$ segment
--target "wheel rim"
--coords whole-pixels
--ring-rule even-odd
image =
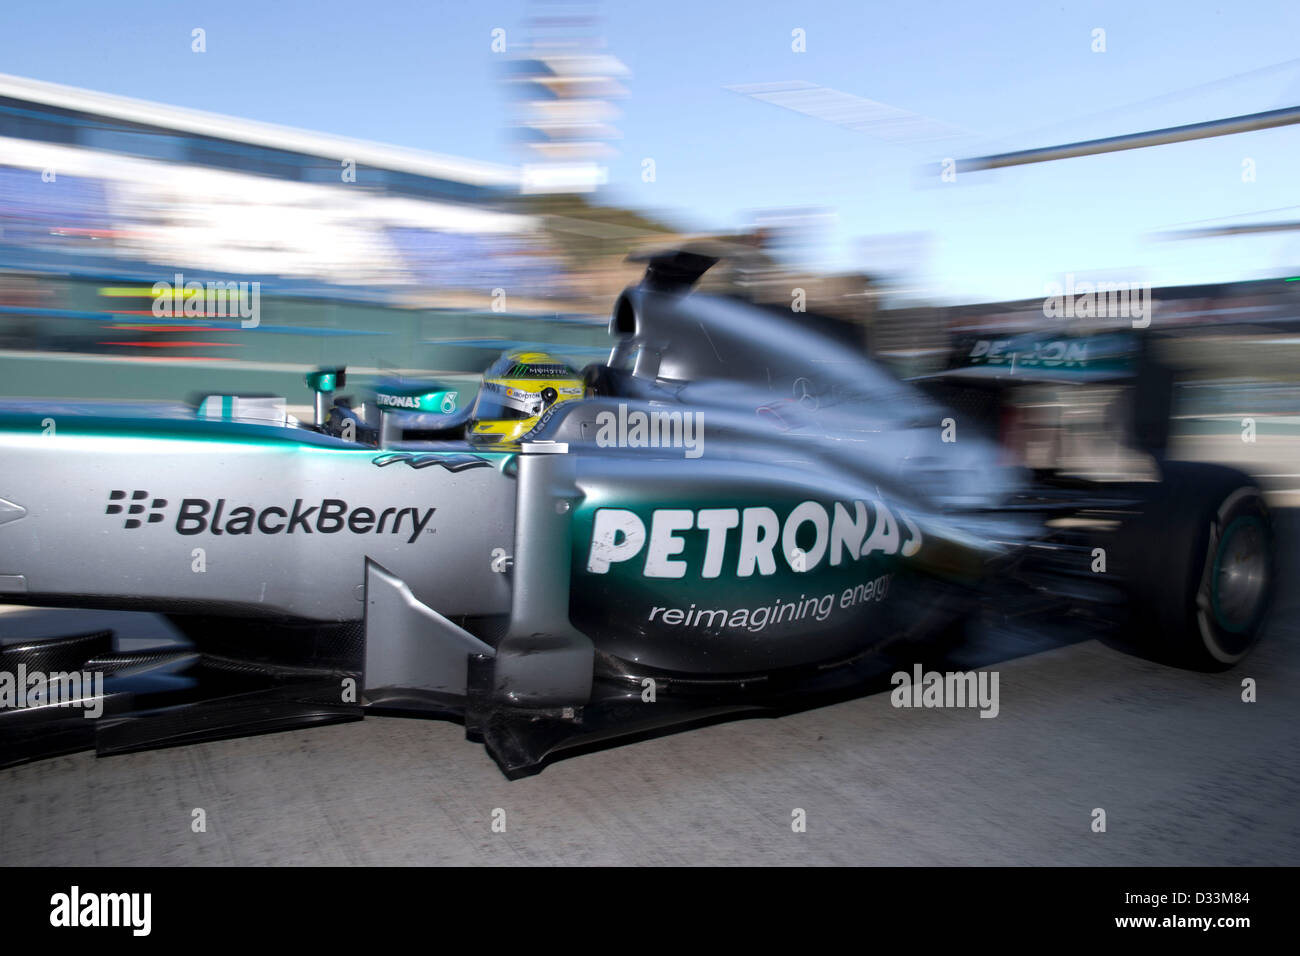
[[[1242,516],[1233,521],[1224,532],[1218,543],[1211,573],[1211,603],[1215,621],[1221,629],[1232,634],[1247,635],[1260,616],[1266,597],[1269,573],[1267,533],[1262,521],[1256,516]]]

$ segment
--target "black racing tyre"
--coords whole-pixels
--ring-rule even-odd
[[[1144,513],[1131,529],[1133,637],[1162,661],[1197,670],[1219,671],[1231,668],[1247,656],[1263,631],[1277,579],[1273,521],[1260,489],[1248,476],[1225,466],[1187,462],[1163,462],[1163,481],[1152,490]]]

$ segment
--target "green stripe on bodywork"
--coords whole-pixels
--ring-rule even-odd
[[[339,452],[348,451],[375,454],[375,446],[361,445],[306,429],[217,419],[128,417],[119,415],[101,416],[82,413],[69,414],[53,409],[48,411],[0,412],[0,445],[5,434],[40,435],[46,432],[45,420],[54,419],[54,433],[56,437],[75,436],[139,440],[164,440],[204,444],[237,444]],[[458,449],[428,449],[427,454],[463,454],[472,449],[466,447]],[[509,452],[488,452],[475,448],[472,453],[485,457],[510,458]],[[223,400],[223,415],[229,413]]]

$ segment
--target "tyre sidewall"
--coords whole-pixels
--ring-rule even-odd
[[[1144,634],[1143,642],[1167,662],[1200,670],[1227,670],[1245,658],[1256,643],[1264,627],[1276,582],[1276,563],[1271,516],[1260,490],[1246,475],[1221,466],[1187,463],[1168,463],[1164,481],[1152,497],[1146,518],[1138,523],[1138,574],[1133,595],[1136,625]],[[1242,519],[1259,521],[1264,531],[1266,571],[1265,588],[1254,614],[1246,626],[1233,633],[1222,625],[1213,608],[1214,570],[1227,534]]]

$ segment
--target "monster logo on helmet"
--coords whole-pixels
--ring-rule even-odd
[[[515,442],[537,425],[539,419],[548,409],[561,402],[585,397],[585,388],[580,374],[564,362],[545,352],[533,351],[512,351],[504,354],[484,373],[483,382],[474,406],[467,434],[468,440],[478,443],[503,444]]]

